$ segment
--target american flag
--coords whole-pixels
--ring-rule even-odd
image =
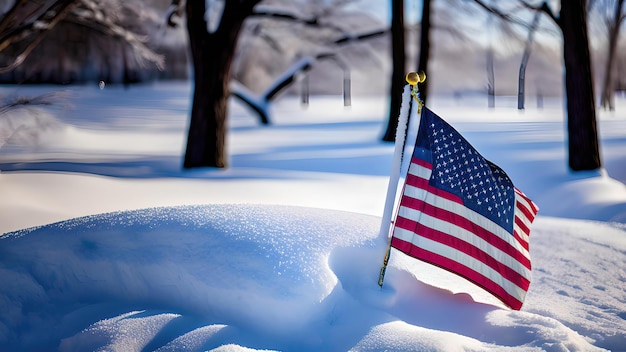
[[[413,257],[445,269],[463,277],[482,287],[513,309],[520,310],[530,284],[531,266],[529,251],[530,226],[538,210],[537,206],[515,187],[504,171],[483,157],[453,128],[429,109],[423,108],[418,135],[405,183],[392,232],[391,246]]]

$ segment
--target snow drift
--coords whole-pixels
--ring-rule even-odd
[[[453,350],[457,349],[502,350],[595,350],[588,340],[556,320],[552,301],[545,301],[542,292],[561,275],[549,275],[550,271],[560,271],[559,265],[541,251],[539,262],[555,263],[555,267],[540,265],[540,278],[531,287],[527,311],[518,312],[475,301],[471,296],[428,285],[416,279],[417,272],[411,261],[403,260],[400,253],[393,254],[384,287],[377,287],[377,277],[386,243],[377,239],[379,219],[369,215],[301,207],[233,204],[158,208],[89,216],[7,234],[0,238],[0,268],[4,283],[0,288],[0,346],[2,350],[38,351],[43,350],[80,351],[92,350],[181,351],[265,349],[289,351],[352,350],[378,351]],[[559,241],[561,236],[548,220],[535,231],[533,240]],[[610,265],[624,250],[610,249],[595,265]],[[562,241],[565,255],[582,240],[573,235]],[[621,280],[602,281],[603,291],[619,289]]]

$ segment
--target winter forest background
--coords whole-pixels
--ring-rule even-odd
[[[165,22],[171,0],[124,1],[85,1],[84,9],[76,10],[76,20],[61,21],[32,52],[20,66],[11,71],[0,74],[0,83],[46,83],[65,84],[103,81],[108,84],[147,82],[166,79],[187,80],[190,74],[187,35],[183,18],[177,27],[168,27]],[[390,33],[345,45],[331,44],[339,36],[388,29],[391,14],[387,1],[360,0],[342,1],[303,1],[265,0],[260,5],[283,13],[295,13],[302,18],[321,18],[329,26],[309,26],[285,19],[253,17],[246,21],[233,69],[233,77],[254,92],[261,92],[299,58],[328,52],[337,54],[350,70],[353,94],[381,94],[388,91],[390,63]],[[488,60],[492,49],[496,95],[517,95],[519,67],[529,29],[519,24],[507,22],[477,6],[473,1],[433,0],[432,19],[431,90],[435,93],[460,94],[469,92],[485,93],[488,86]],[[544,15],[539,23],[526,73],[526,89],[529,95],[559,96],[563,93],[561,43],[557,30]],[[596,86],[600,86],[604,79],[609,43],[608,32],[616,1],[596,0],[589,3],[589,25]],[[342,89],[342,67],[332,60],[319,60],[309,74],[310,92],[340,94]],[[405,1],[408,69],[416,70],[417,62],[421,1]],[[143,41],[147,47],[163,59],[157,64],[132,48],[133,44],[90,22],[89,16],[111,17],[121,27]],[[626,81],[625,50],[617,50],[615,65],[617,89],[623,89]],[[0,51],[0,61],[5,65],[13,60],[13,50]],[[5,0],[0,6],[0,12],[4,13],[12,6],[13,0]],[[218,13],[219,1],[207,1],[208,9]],[[527,11],[520,18],[530,24],[532,13]],[[506,8],[518,1],[500,2],[497,6]],[[297,84],[291,91],[297,93]]]
[[[626,350],[625,252],[626,183],[626,73],[623,0],[502,1],[490,0],[126,0],[0,0],[0,350],[39,351],[207,351],[344,351],[583,351]],[[522,311],[509,310],[481,289],[450,274],[393,252],[384,288],[375,285],[387,239],[378,233],[390,174],[400,94],[406,71],[427,71],[427,82],[420,87],[429,106],[454,126],[490,160],[502,167],[541,208],[530,235],[534,278]],[[524,95],[520,94],[520,77],[524,77]]]
[[[98,78],[101,85],[112,81],[127,84],[144,80],[140,68],[148,62],[163,70],[166,56],[155,51],[149,33],[162,33],[163,29],[180,27],[180,20],[185,19],[192,65],[194,88],[184,168],[205,167],[227,168],[226,140],[228,100],[231,94],[239,98],[257,113],[263,125],[269,123],[267,104],[292,83],[301,80],[304,103],[311,92],[309,74],[301,75],[320,61],[332,61],[341,71],[344,104],[349,105],[352,92],[353,65],[378,49],[373,45],[357,46],[362,53],[345,54],[337,49],[390,34],[390,107],[384,141],[394,141],[400,107],[400,96],[411,46],[407,46],[407,30],[404,0],[390,1],[390,24],[374,29],[360,27],[368,21],[350,15],[344,8],[362,5],[355,2],[267,2],[251,0],[236,3],[223,1],[173,1],[159,22],[158,11],[150,7],[129,3],[83,0],[48,0],[40,4],[19,0],[9,8],[0,25],[3,35],[1,49],[8,58],[0,73],[13,73],[13,82],[77,82],[89,76]],[[596,123],[593,64],[590,49],[598,36],[589,29],[593,12],[604,27],[608,43],[603,64],[603,82],[600,86],[601,106],[613,110],[615,93],[619,88],[619,33],[621,28],[623,1],[612,3],[580,1],[532,4],[524,1],[493,4],[478,0],[455,6],[454,16],[464,12],[465,17],[451,17],[435,22],[437,2],[422,1],[420,21],[412,26],[419,29],[418,41],[419,52],[412,61],[431,78],[432,63],[446,60],[432,60],[436,47],[455,48],[442,57],[464,57],[463,62],[474,62],[466,51],[458,51],[456,43],[446,44],[444,37],[431,34],[436,28],[448,33],[461,42],[481,43],[486,55],[486,85],[490,108],[495,105],[496,87],[496,58],[506,43],[527,32],[518,78],[518,109],[524,109],[524,98],[530,91],[526,71],[537,36],[544,33],[544,18],[551,22],[552,34],[561,37],[564,91],[568,126],[568,164],[573,171],[594,170],[601,166]],[[480,91],[481,80],[471,75],[473,70],[451,63],[458,71],[443,69],[447,74],[434,82],[455,82],[453,93]],[[32,71],[22,78],[15,70],[31,57],[50,33],[59,35],[57,44],[40,53],[44,64],[31,62]],[[267,52],[255,42],[240,40],[246,30],[276,53],[290,62],[276,74],[264,63],[282,60],[260,54]],[[533,83],[539,106],[546,94],[559,94],[545,79],[544,69]],[[96,52],[117,53],[102,60],[81,44],[93,36]],[[442,91],[446,86],[433,89],[432,78],[421,84],[422,99],[427,102],[428,93]],[[72,61],[78,57],[89,57],[89,63],[76,68]],[[379,87],[368,79],[363,82],[356,81],[356,86]],[[326,67],[324,82],[330,81],[334,71]],[[271,77],[256,74],[250,67],[259,67]],[[471,13],[478,9],[487,14],[483,20]],[[48,53],[57,53],[58,60],[48,60]],[[250,20],[255,18],[271,20],[270,24]],[[136,23],[150,22],[148,31]],[[85,30],[86,36],[78,34],[76,25]],[[365,65],[364,70],[371,76],[374,72]],[[457,84],[463,76],[470,82]],[[374,60],[384,69],[384,60]],[[505,88],[498,91],[500,95],[507,95]],[[288,26],[274,25],[277,21]],[[269,81],[265,88],[258,86]]]

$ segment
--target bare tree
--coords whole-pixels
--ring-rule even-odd
[[[401,108],[402,91],[405,84],[406,64],[404,16],[404,0],[391,0],[392,10],[391,32],[392,34],[392,70],[390,94],[390,104],[388,124],[383,139],[385,141],[394,141],[398,124],[398,118]]]
[[[430,57],[431,27],[431,12],[432,7],[431,5],[434,0],[423,0],[421,21],[420,26],[420,35],[418,65],[418,72],[424,72],[428,78],[429,76],[428,65]],[[420,96],[423,102],[426,103],[428,94],[429,79],[421,83],[420,92]]]
[[[558,14],[552,11],[546,0],[538,6],[521,0],[519,2],[529,9],[536,11],[541,11],[554,21],[563,34],[563,51],[565,78],[566,100],[568,128],[568,162],[570,169],[574,171],[593,170],[601,167],[595,107],[593,79],[588,35],[587,0],[561,0]],[[514,17],[504,13],[480,0],[473,0],[476,4],[506,20],[513,21],[528,27],[528,24]]]
[[[520,64],[518,80],[518,109],[521,110],[525,108],[525,75],[527,64],[529,60],[531,54],[533,42],[534,34],[538,26],[541,13],[537,11],[534,16],[532,23],[528,31],[528,37],[525,46],[522,58]]]
[[[207,9],[205,0],[187,0],[185,10],[194,72],[193,73],[194,90],[190,124],[183,167],[188,168],[201,167],[205,166],[223,168],[227,166],[226,151],[226,129],[227,107],[231,69],[240,32],[245,19],[252,14],[253,8],[261,0],[224,1],[220,4],[221,8],[218,24],[211,29],[208,25],[206,15]]]
[[[616,61],[618,41],[621,25],[626,17],[626,14],[623,13],[623,6],[624,0],[612,0],[610,1],[605,1],[598,6],[600,11],[604,8],[605,12],[604,21],[606,25],[608,38],[608,50],[601,89],[601,99],[600,104],[605,109],[614,110],[615,106],[614,102],[614,98],[616,86]]]
[[[207,9],[205,0],[187,0],[185,10],[194,70],[194,90],[190,125],[183,168],[208,167],[227,168],[226,137],[227,103],[230,91],[231,70],[241,31],[247,18],[254,17],[263,17],[289,21],[308,26],[327,29],[341,33],[342,29],[322,20],[332,8],[320,12],[309,18],[289,11],[281,11],[279,7],[267,8],[256,8],[262,0],[222,1],[209,2],[218,9],[205,17]],[[173,14],[177,14],[182,5],[180,0],[173,0]],[[336,0],[336,6],[349,2],[348,0]],[[338,44],[344,40],[340,38],[334,41]],[[214,16],[214,23],[206,22]],[[369,34],[364,34],[363,38],[369,37]],[[376,31],[370,35],[379,35]]]
[[[493,16],[490,15],[487,19],[487,25],[489,33],[490,33],[489,42],[486,54],[487,55],[486,60],[487,84],[488,106],[490,108],[495,108],[495,81],[494,56],[495,56],[493,44]]]
[[[592,69],[588,37],[586,0],[562,0],[559,18],[554,16],[547,6],[542,7],[557,23],[562,30],[564,46],[565,79],[567,98],[569,166],[573,171],[592,170],[600,168],[601,164],[599,149],[598,134],[596,124],[596,116]]]

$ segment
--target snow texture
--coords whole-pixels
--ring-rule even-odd
[[[393,251],[382,289],[376,284],[387,242],[379,234],[394,146],[379,141],[385,117],[385,99],[353,100],[353,108],[344,110],[339,97],[313,97],[308,110],[300,110],[295,99],[285,97],[272,106],[273,125],[261,127],[242,105],[231,105],[229,144],[231,167],[227,170],[180,170],[189,92],[188,84],[147,86],[133,89],[86,87],[68,88],[72,107],[39,111],[52,128],[40,129],[28,118],[20,129],[38,138],[8,138],[0,150],[0,299],[0,351],[561,351],[626,351],[626,267],[623,260],[626,253],[626,155],[626,115],[619,113],[602,113],[599,118],[604,168],[596,172],[574,173],[567,171],[561,106],[558,100],[541,110],[520,112],[506,105],[490,111],[475,102],[434,97],[431,108],[461,132],[485,157],[502,167],[520,189],[538,204],[541,210],[531,230],[532,284],[521,312],[507,309],[489,294],[454,275]],[[56,88],[27,87],[28,95]],[[0,87],[0,93],[19,93],[15,87]]]

